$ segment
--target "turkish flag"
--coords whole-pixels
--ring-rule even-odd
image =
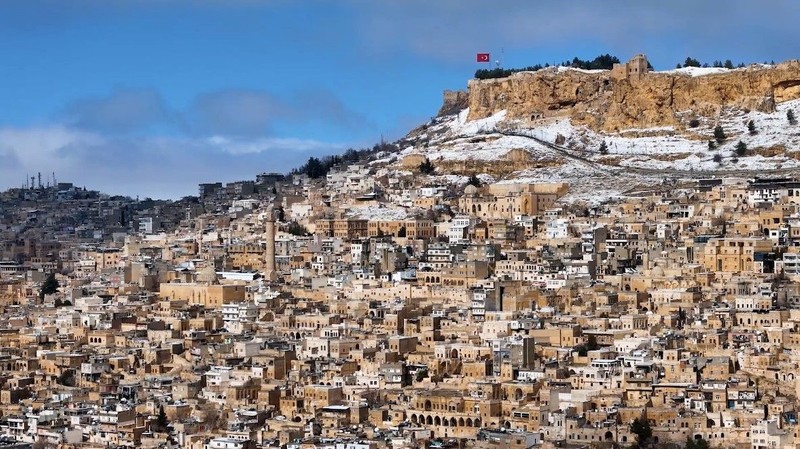
[[[490,54],[488,53],[477,53],[476,60],[477,62],[482,63],[486,63],[490,62]]]

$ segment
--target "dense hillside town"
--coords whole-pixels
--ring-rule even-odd
[[[800,0],[559,1],[77,0],[2,0],[0,4],[0,354],[0,449],[800,449],[800,58]]]
[[[787,178],[715,178],[677,187],[667,183],[645,194],[622,197],[599,205],[562,201],[570,188],[566,183],[484,183],[476,176],[467,184],[435,184],[431,178],[391,172],[379,176],[367,162],[333,167],[324,178],[264,173],[252,182],[201,184],[197,199],[149,206],[138,200],[110,198],[66,184],[49,188],[13,189],[3,193],[0,297],[3,312],[0,402],[0,434],[7,447],[368,448],[462,447],[481,448],[624,447],[649,444],[658,447],[795,447],[798,347],[800,251],[800,181]]]

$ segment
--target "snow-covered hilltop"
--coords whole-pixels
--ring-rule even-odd
[[[468,106],[457,113],[439,117],[410,133],[402,142],[401,152],[395,162],[398,168],[412,171],[426,158],[436,166],[436,176],[478,174],[502,182],[566,181],[573,186],[571,198],[598,199],[665,182],[679,182],[683,179],[718,176],[751,176],[785,175],[800,171],[800,128],[789,117],[800,113],[800,63],[793,61],[774,66],[754,65],[742,69],[686,68],[621,79],[612,77],[611,72],[555,68],[515,74],[508,78],[470,81],[467,97],[457,99]],[[666,82],[672,86],[666,93],[659,88]],[[476,104],[480,110],[476,113],[471,106]]]

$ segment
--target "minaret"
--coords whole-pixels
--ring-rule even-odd
[[[205,228],[205,220],[201,218],[197,218],[195,222],[196,229],[195,230],[195,244],[197,248],[196,253],[198,257],[202,255],[203,232]]]
[[[265,276],[267,280],[271,282],[277,280],[277,275],[275,267],[275,222],[273,209],[270,208],[267,215],[265,223],[265,238],[266,242],[265,257]]]

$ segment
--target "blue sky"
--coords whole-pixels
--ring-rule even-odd
[[[199,182],[251,179],[261,171],[286,171],[313,156],[374,144],[382,137],[393,140],[437,113],[443,89],[462,89],[477,67],[475,52],[491,52],[494,60],[503,54],[503,66],[514,67],[610,53],[625,59],[640,51],[646,53],[657,70],[670,68],[690,55],[702,61],[732,59],[734,63],[796,59],[800,2],[783,0],[757,2],[678,0],[667,2],[571,0],[536,1],[420,0],[195,0],[4,0],[0,5],[0,188],[21,185],[27,173],[56,171],[57,178],[108,192],[164,198],[195,194]]]

